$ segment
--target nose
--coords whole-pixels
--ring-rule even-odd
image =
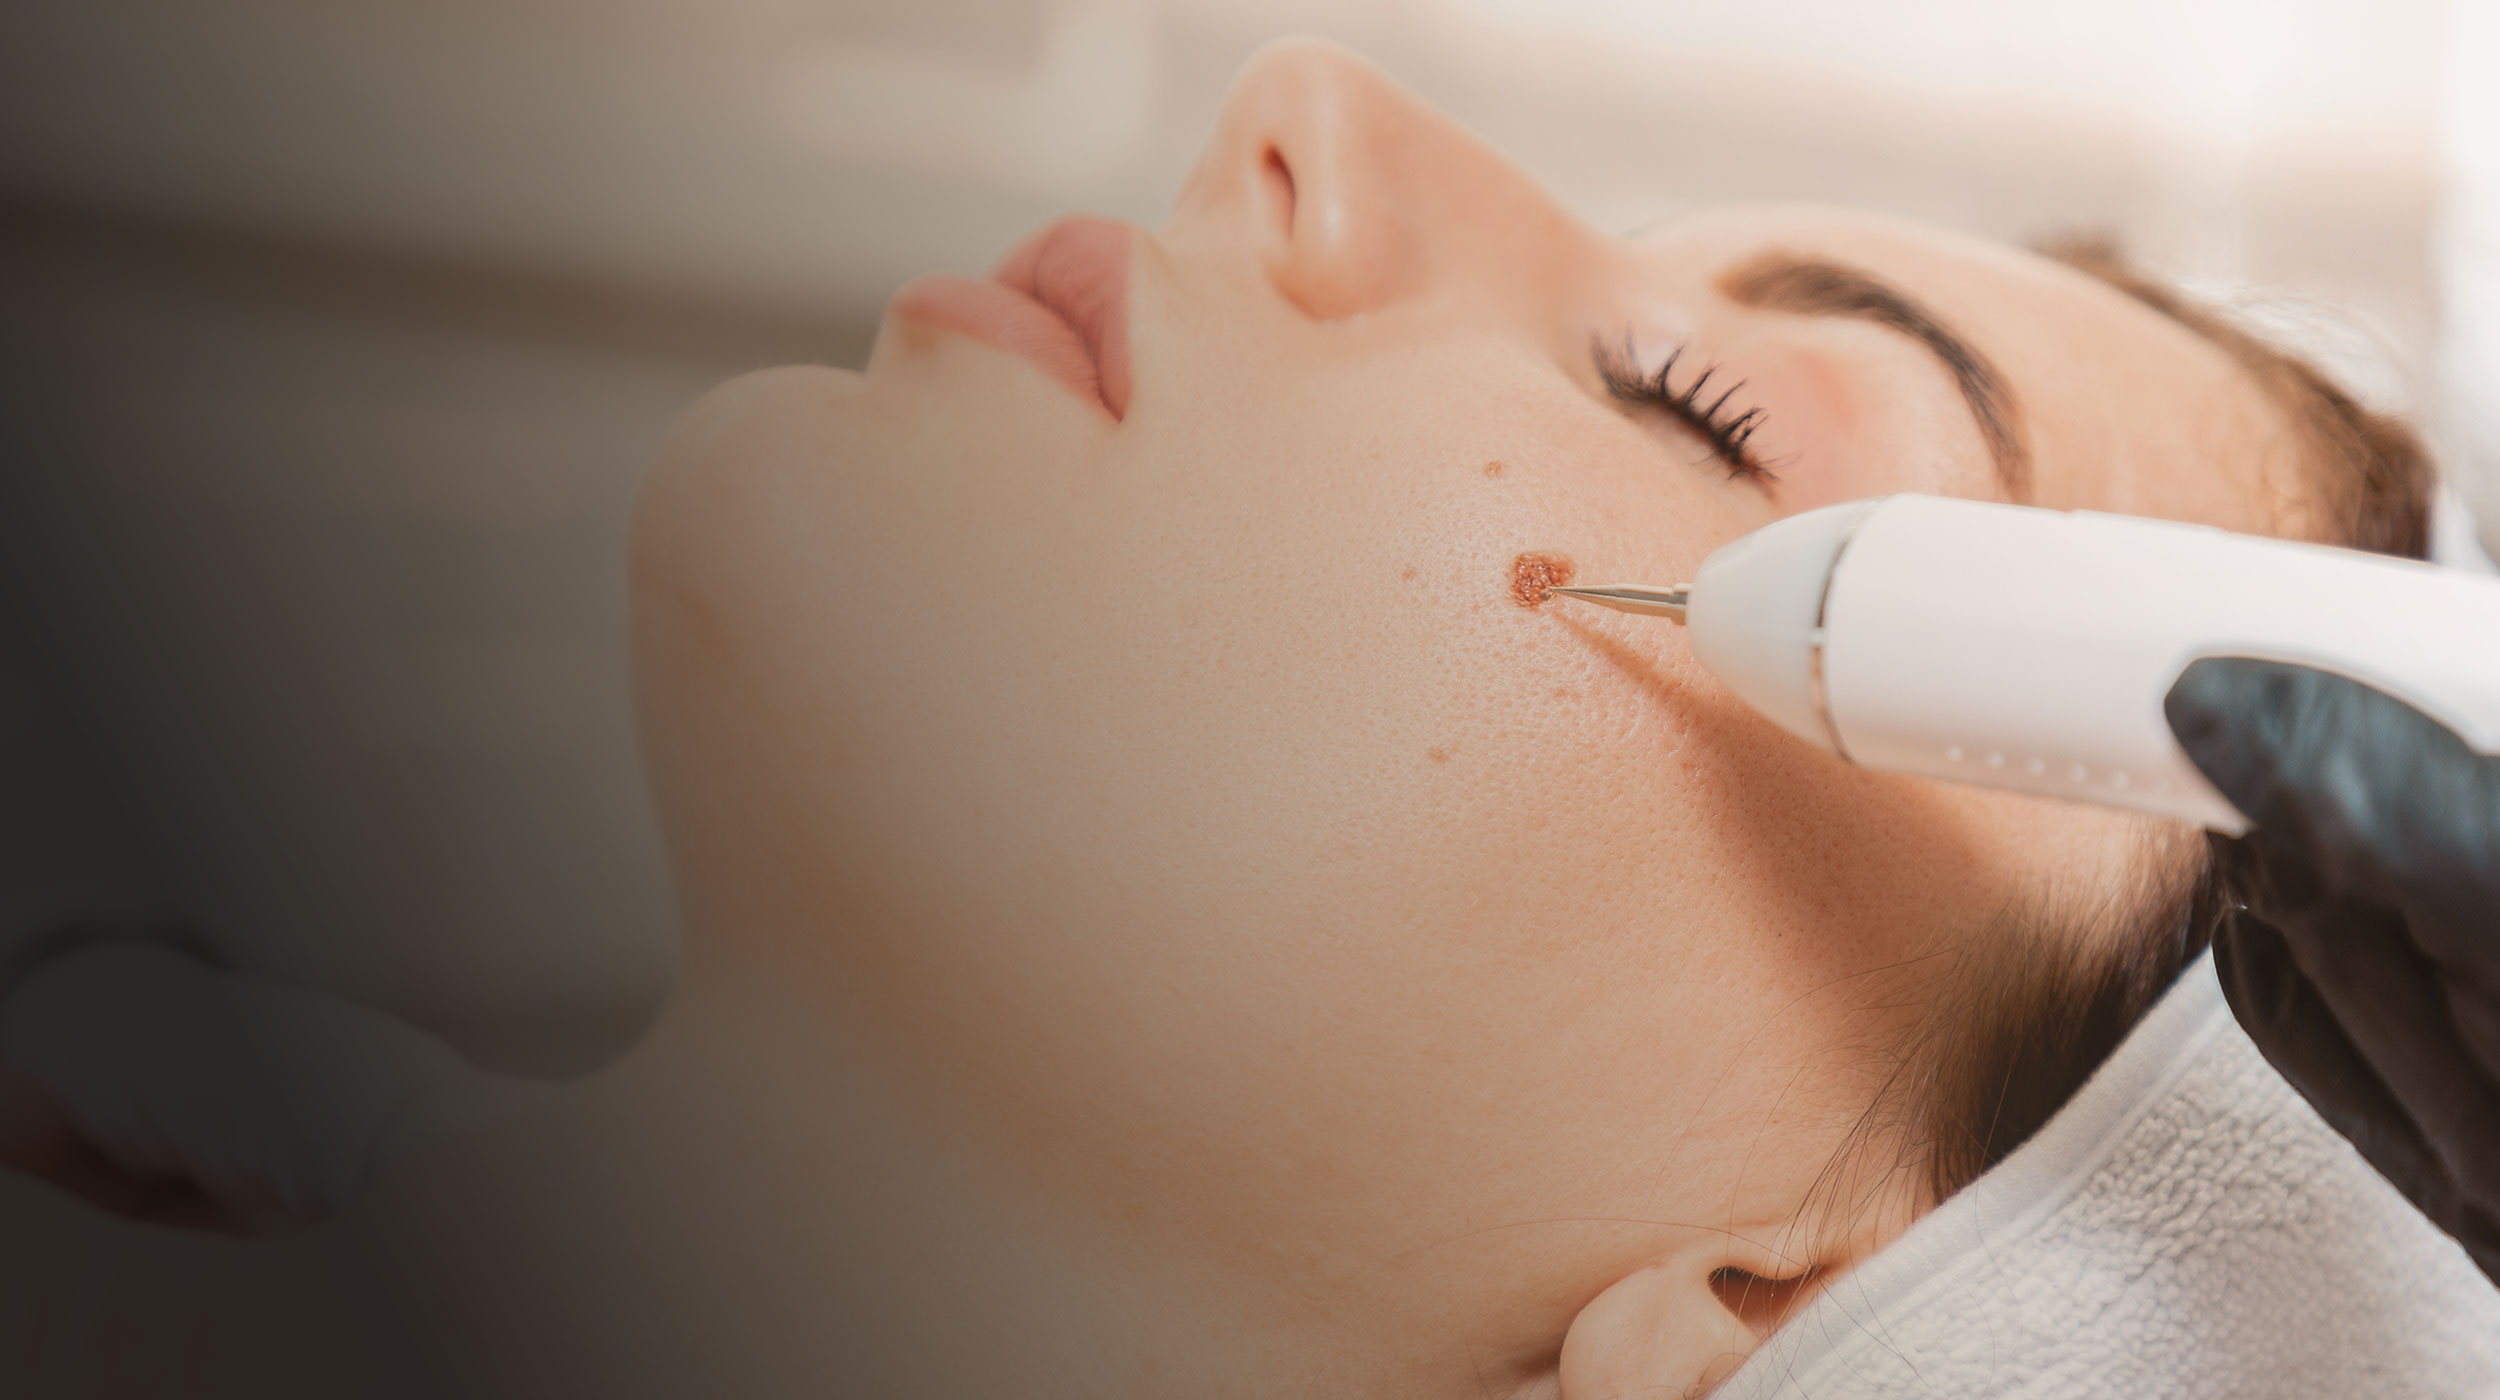
[[[1214,137],[1183,194],[1184,212],[1204,201],[1248,230],[1269,280],[1286,299],[1314,318],[1331,321],[1464,287],[1527,297],[1567,265],[1563,250],[1586,234],[1533,183],[1473,137],[1360,57],[1322,41],[1291,40],[1266,48],[1246,65],[1228,97]]]

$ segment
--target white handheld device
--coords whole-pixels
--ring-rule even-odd
[[[1683,611],[1697,658],[1741,697],[1793,734],[1868,767],[2132,808],[2238,835],[2251,825],[2187,758],[2164,719],[2164,696],[2191,661],[2208,656],[2254,657],[2327,669],[2398,696],[2447,725],[2479,753],[2500,753],[2500,579],[2372,554],[2132,517],[1900,495],[1808,511],[1742,537],[1709,555],[1680,598],[1656,589],[1559,590],[1638,611]]]

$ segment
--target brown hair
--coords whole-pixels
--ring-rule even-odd
[[[1912,1049],[1904,1082],[1928,1200],[1939,1203],[2011,1153],[2072,1097],[2207,943],[2226,904],[2206,843],[2185,833],[2156,841],[2145,855],[2138,884],[2087,908],[2011,910],[1973,941],[1943,978],[1930,1023],[1939,1030]],[[2419,436],[2400,418],[2371,412],[2312,365],[2130,266],[2107,238],[2069,238],[2041,244],[2038,250],[2169,316],[2231,354],[2283,420],[2302,467],[2306,535],[2347,546],[2415,558],[2426,555],[2435,466]]]

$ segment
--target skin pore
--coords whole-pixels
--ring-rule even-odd
[[[1568,577],[1674,582],[1725,541],[1799,509],[1903,489],[2287,530],[2298,468],[2266,401],[2213,344],[2103,284],[2025,252],[1870,215],[1796,206],[1705,209],[1628,240],[1585,228],[1468,134],[1347,53],[1296,43],[1250,63],[1164,226],[1129,237],[1119,365],[1037,364],[898,304],[866,372],[778,369],[728,384],[686,416],[644,493],[635,542],[637,693],[645,751],[686,918],[682,983],[645,1046],[538,1119],[401,1170],[354,1219],[295,1246],[272,1284],[305,1309],[349,1307],[311,1280],[363,1277],[477,1392],[765,1393],[819,1377],[859,1394],[1509,1396],[1676,1394],[1726,1375],[1796,1298],[1880,1248],[1925,1208],[1913,1143],[1866,1123],[1927,1003],[1931,971],[2011,909],[2095,904],[2177,833],[2124,815],[1859,771],[1784,736],[1697,668],[1675,627],[1536,602]],[[1658,402],[1627,401],[1591,347],[1627,345],[1641,375],[1679,356]],[[1750,412],[1749,469],[1716,453],[1710,426]],[[235,1346],[278,1331],[264,1306],[230,1320]]]

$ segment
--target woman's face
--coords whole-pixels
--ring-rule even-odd
[[[1879,1245],[1909,1209],[1799,1213],[1897,1052],[1902,963],[1952,946],[2008,907],[2105,891],[2141,859],[2153,827],[2104,812],[1866,773],[1784,735],[1699,670],[1677,627],[1534,598],[1540,567],[1595,581],[1676,582],[1716,546],[1789,512],[1904,489],[2169,516],[2258,531],[2278,524],[2267,410],[2218,349],[2095,282],[2028,254],[1867,215],[1813,208],[1717,208],[1620,238],[1580,225],[1481,144],[1348,55],[1293,45],[1253,61],[1161,229],[1078,225],[1010,270],[1086,322],[1078,336],[958,285],[921,283],[897,299],[867,373],[787,369],[736,381],[689,414],[645,496],[637,544],[641,695],[652,767],[689,913],[689,982],[762,958],[812,989],[845,1040],[1011,1176],[1223,1306],[1302,1339],[1309,1373],[1374,1378],[1551,1366],[1564,1334],[1622,1279],[1651,1278],[1641,1327],[1725,1351],[1748,1335],[1707,1290],[1718,1267],[1782,1275]],[[1709,366],[1723,424],[1756,410],[1745,472],[1671,412],[1610,397],[1591,352],[1631,340],[1645,369],[1679,348],[1674,388]],[[1804,293],[1823,263],[1862,272],[1928,312],[1999,381],[1994,443],[1940,349],[1873,302]]]

